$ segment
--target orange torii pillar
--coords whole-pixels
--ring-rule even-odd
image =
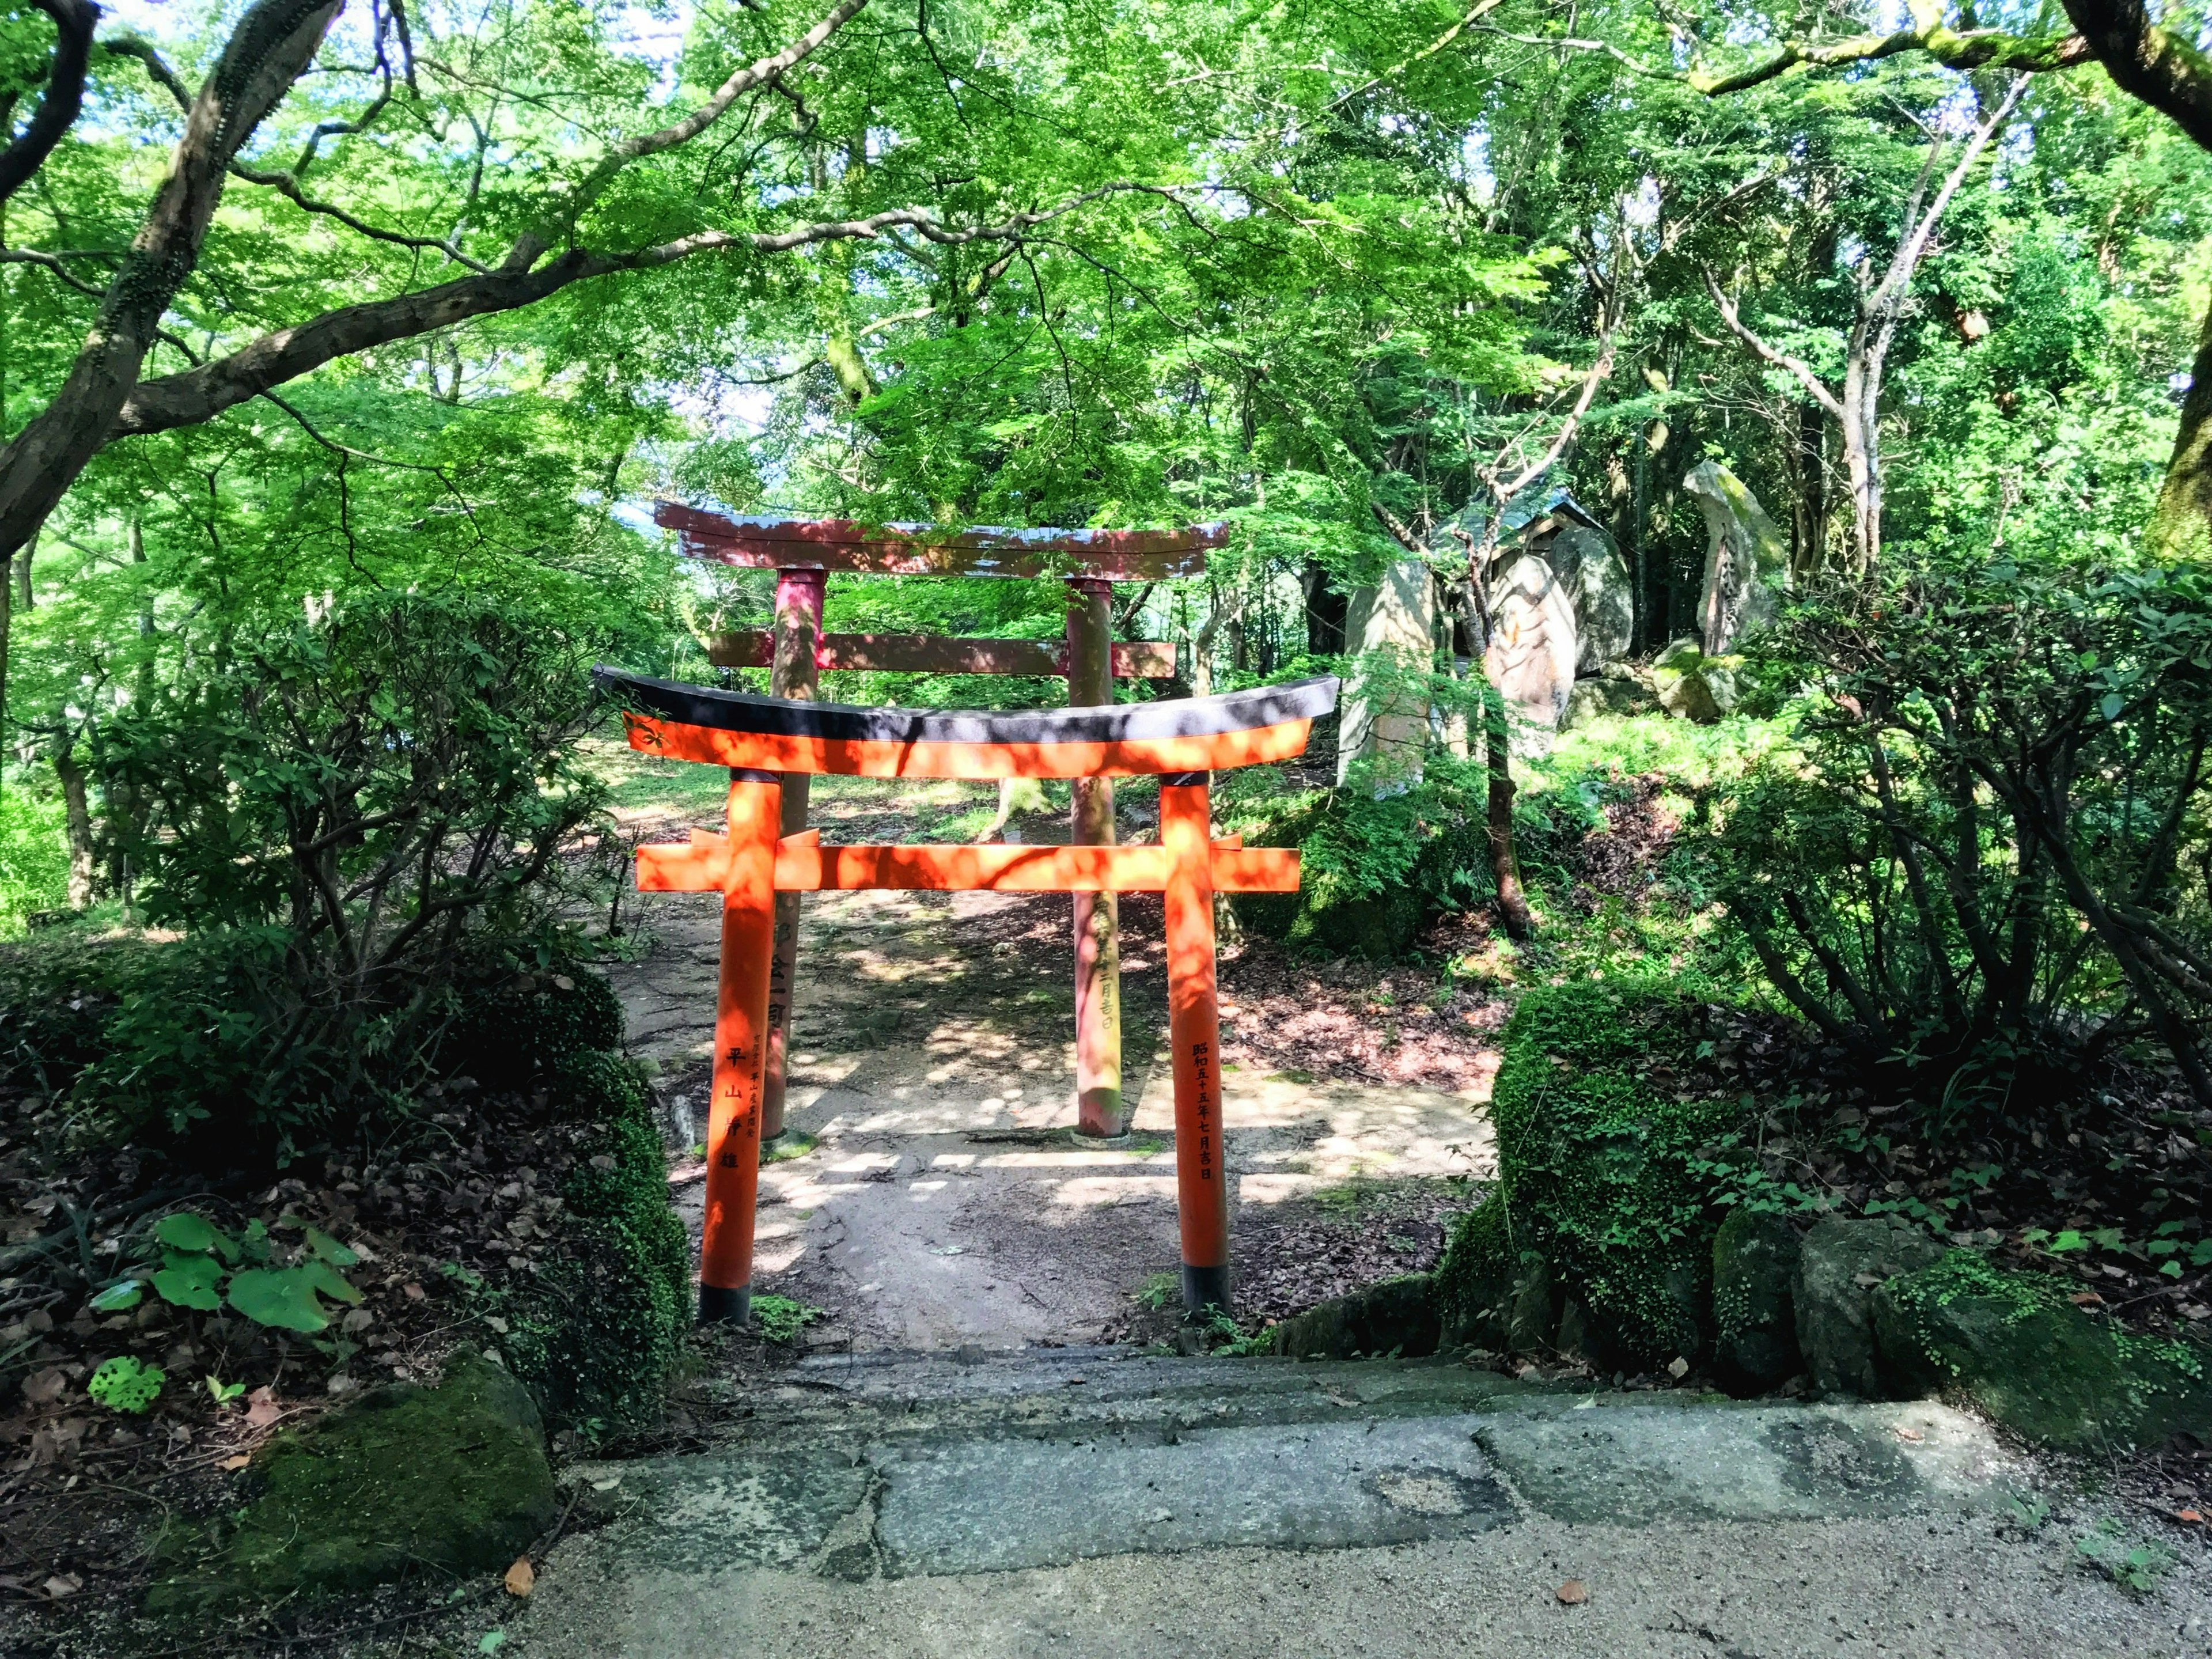
[[[625,705],[633,748],[731,768],[725,833],[639,849],[639,884],[643,890],[719,890],[723,908],[700,1309],[702,1322],[748,1319],[778,893],[865,889],[1164,893],[1174,1071],[1177,1186],[1185,1304],[1193,1314],[1229,1305],[1228,1203],[1222,1127],[1212,901],[1215,892],[1291,892],[1298,886],[1298,854],[1210,837],[1209,770],[1287,759],[1304,750],[1314,717],[1334,708],[1339,684],[1332,678],[1212,698],[1012,714],[872,709],[713,691],[599,669],[595,675]],[[1148,845],[822,846],[817,830],[782,834],[781,792],[785,774],[882,776],[1072,778],[1153,774],[1161,776],[1161,842]]]
[[[1226,527],[1216,524],[1168,531],[964,529],[714,514],[665,501],[656,505],[655,523],[679,532],[686,556],[742,568],[777,570],[774,629],[738,630],[710,637],[707,658],[716,667],[771,667],[771,691],[781,698],[812,700],[823,670],[1064,677],[1071,705],[1112,705],[1115,678],[1172,678],[1176,649],[1163,642],[1114,642],[1109,635],[1112,582],[1151,582],[1203,574],[1207,550],[1223,543]],[[828,572],[1035,578],[1050,568],[1065,577],[1069,599],[1064,647],[1037,641],[822,633],[824,586]],[[1127,1127],[1121,1092],[1118,916],[1114,894],[1073,894],[1078,1130],[1091,1135],[1116,1137]],[[783,892],[777,896],[775,964],[762,1107],[763,1138],[781,1133],[799,914],[798,894]],[[1079,844],[1110,844],[1115,838],[1112,782],[1104,777],[1074,780],[1070,839]],[[793,773],[785,776],[781,820],[787,835],[805,827],[809,777]]]

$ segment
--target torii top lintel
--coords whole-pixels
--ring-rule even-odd
[[[811,520],[714,514],[664,501],[655,505],[655,524],[680,532],[686,554],[735,566],[881,574],[1032,578],[1047,574],[1125,581],[1148,581],[1204,574],[1207,550],[1224,544],[1228,526],[1218,524],[1170,530],[1012,529],[981,527],[952,532],[926,524],[873,525],[846,520]]]
[[[1329,676],[1212,697],[1010,713],[899,709],[765,697],[654,679],[600,666],[593,677],[625,710],[630,745],[643,753],[769,773],[977,779],[1009,777],[1061,778],[1201,773],[1289,759],[1304,751],[1314,719],[1334,708],[1340,682]]]

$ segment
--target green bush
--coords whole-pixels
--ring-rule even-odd
[[[63,804],[59,799],[40,799],[26,793],[19,786],[0,786],[0,930],[20,931],[29,915],[60,908],[67,903],[69,863]]]
[[[1814,689],[1796,708],[1796,744],[1750,772],[1688,848],[1779,994],[1878,1085],[1927,1107],[1931,1137],[1966,1141],[2002,1124],[2024,1132],[2051,1103],[2078,1097],[2103,1055],[2145,1031],[2169,1051],[2200,1106],[2212,1104],[2212,1065],[2202,1041],[2212,1012],[2212,890],[2205,816],[2212,778],[2203,763],[2212,720],[2212,583],[2203,572],[2033,572],[2000,560],[1978,568],[1901,568],[1875,594],[1857,586],[1813,594],[1753,648],[1774,670]]]
[[[1707,1168],[1717,1142],[1742,1118],[1739,1106],[1711,1098],[1680,1099],[1678,1081],[1653,1075],[1661,1066],[1678,1074],[1692,1064],[1706,1022],[1703,1006],[1655,981],[1577,981],[1525,994],[1507,1028],[1492,1103],[1501,1173],[1497,1194],[1461,1222],[1439,1270],[1439,1297],[1466,1324],[1493,1297],[1498,1278],[1525,1252],[1540,1253],[1561,1293],[1580,1301],[1601,1343],[1624,1362],[1661,1365],[1680,1355],[1695,1361],[1711,1340],[1711,1241],[1721,1215]]]
[[[1255,931],[1294,945],[1384,961],[1403,956],[1421,928],[1436,916],[1479,902],[1494,892],[1484,827],[1483,781],[1477,769],[1447,756],[1431,755],[1420,785],[1377,799],[1360,768],[1343,788],[1291,792],[1260,784],[1249,793],[1231,793],[1222,806],[1224,824],[1254,846],[1296,847],[1302,852],[1301,890],[1292,894],[1242,896],[1231,901],[1237,916]]]
[[[665,1158],[635,1069],[611,1054],[571,1054],[550,1079],[556,1111],[592,1125],[562,1190],[567,1218],[546,1268],[532,1281],[507,1289],[496,1297],[510,1327],[503,1351],[549,1419],[597,1438],[647,1422],[657,1411],[682,1350],[691,1313],[690,1248],[683,1226],[667,1199]]]
[[[533,955],[526,967],[488,960],[470,970],[455,1018],[437,1048],[441,1070],[471,1074],[487,1087],[520,1086],[558,1072],[568,1063],[622,1047],[624,1018],[619,1000],[605,977],[568,954],[548,950],[542,959]]]
[[[605,799],[574,740],[600,716],[587,679],[594,641],[484,602],[390,592],[356,601],[323,621],[240,645],[237,661],[203,665],[103,726],[100,761],[113,799],[130,803],[110,823],[116,847],[139,872],[147,916],[190,929],[185,939],[137,952],[64,953],[57,969],[0,972],[0,1039],[9,1063],[68,1087],[100,1129],[198,1164],[285,1164],[298,1152],[410,1095],[443,1068],[439,1050],[457,1024],[491,1043],[551,1051],[620,1042],[610,993],[557,964],[563,937],[555,903],[561,847]],[[34,1006],[58,971],[102,980],[70,1009],[97,1018],[62,1020]],[[552,988],[516,975],[516,963],[542,969]]]
[[[71,932],[58,931],[31,941],[0,945],[0,1083],[51,1094],[64,1091],[107,1050],[102,1035],[122,996],[162,981],[166,966],[176,955],[170,946],[133,938],[90,940]]]

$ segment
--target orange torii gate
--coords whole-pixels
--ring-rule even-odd
[[[1304,751],[1313,720],[1334,708],[1340,683],[1325,678],[1217,697],[1012,714],[881,709],[717,691],[599,668],[594,678],[624,707],[630,745],[642,752],[730,768],[726,832],[638,851],[641,890],[720,891],[723,907],[700,1308],[702,1322],[749,1318],[777,893],[872,889],[1164,893],[1175,1089],[1175,1138],[1184,1299],[1191,1312],[1228,1306],[1228,1202],[1223,1168],[1212,894],[1297,890],[1299,854],[1210,837],[1210,771],[1289,759]],[[972,779],[1160,776],[1160,842],[1138,845],[823,846],[817,830],[782,833],[781,790],[782,774]]]
[[[934,526],[715,514],[665,501],[656,505],[655,523],[678,532],[688,557],[778,572],[773,628],[720,633],[708,640],[708,660],[718,667],[768,667],[775,696],[812,701],[823,670],[1064,677],[1071,705],[1112,705],[1115,678],[1172,678],[1176,648],[1166,642],[1113,642],[1109,610],[1113,582],[1152,582],[1204,574],[1207,550],[1222,544],[1227,526],[1218,524],[1166,530],[948,528]],[[1057,574],[1069,588],[1065,642],[822,632],[827,575],[833,572],[885,575],[1031,578]],[[1078,1129],[1095,1136],[1118,1136],[1126,1127],[1121,1080],[1118,917],[1113,901],[1081,891],[1074,893]],[[796,970],[799,895],[780,896],[763,1109],[763,1137],[782,1132],[784,1064]],[[1115,839],[1112,785],[1103,778],[1074,781],[1071,832],[1077,844],[1110,844]],[[795,774],[784,781],[781,826],[789,834],[806,827],[809,780]]]

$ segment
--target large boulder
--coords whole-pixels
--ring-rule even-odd
[[[1434,584],[1428,565],[1419,560],[1403,560],[1389,568],[1381,584],[1357,591],[1347,605],[1346,649],[1368,657],[1345,697],[1340,730],[1337,781],[1343,787],[1356,760],[1372,757],[1371,778],[1379,793],[1393,793],[1419,783],[1430,731],[1427,679],[1433,668],[1435,622]]]
[[[1518,718],[1516,746],[1541,747],[1565,720],[1576,678],[1579,649],[1573,604],[1565,584],[1543,559],[1528,554],[1513,561],[1494,582],[1488,601],[1492,617],[1492,637],[1484,657],[1484,673]]]
[[[1420,1357],[1437,1352],[1440,1329],[1437,1307],[1430,1274],[1414,1273],[1322,1304],[1277,1326],[1275,1352],[1295,1358],[1341,1358],[1357,1355]]]
[[[1597,674],[1604,665],[1626,657],[1632,639],[1633,606],[1629,568],[1612,540],[1603,531],[1569,520],[1542,548],[1543,556],[1566,589],[1574,617],[1577,640],[1577,672],[1583,678]]]
[[[1831,1217],[1816,1223],[1803,1238],[1794,1297],[1797,1344],[1814,1382],[1822,1392],[1881,1399],[1893,1392],[1896,1383],[1885,1379],[1879,1361],[1874,1317],[1874,1292],[1885,1280],[1930,1266],[1944,1255],[1944,1247],[1921,1228],[1896,1217],[1850,1219]]]
[[[539,1415],[527,1392],[504,1369],[470,1355],[456,1361],[435,1389],[401,1386],[381,1389],[301,1428],[280,1432],[258,1452],[246,1480],[258,1493],[242,1509],[173,1533],[162,1548],[162,1573],[149,1600],[154,1611],[176,1611],[334,1592],[358,1592],[412,1573],[468,1574],[501,1571],[553,1523],[558,1510]]]
[[[1881,1364],[1899,1392],[1951,1392],[1964,1395],[1990,1418],[2032,1441],[2074,1450],[2156,1445],[2181,1431],[2212,1439],[2212,1351],[2121,1334],[2068,1301],[2052,1280],[2003,1272],[1970,1251],[1954,1251],[1929,1267],[1883,1282],[1870,1295]]]
[[[1710,540],[1699,610],[1702,649],[1707,657],[1728,656],[1742,638],[1771,623],[1778,611],[1780,596],[1790,588],[1788,541],[1748,489],[1719,462],[1707,459],[1691,470],[1682,487],[1697,502],[1706,521]]]
[[[1796,1328],[1795,1285],[1800,1267],[1801,1246],[1796,1230],[1779,1215],[1738,1208],[1721,1224],[1713,1244],[1713,1300],[1716,1363],[1729,1382],[1753,1392],[1772,1388],[1802,1369]]]
[[[1735,672],[1741,659],[1708,657],[1696,640],[1685,638],[1670,643],[1652,663],[1651,675],[1654,692],[1661,706],[1673,715],[1702,724],[1714,723],[1735,708],[1740,696]]]
[[[1648,678],[1626,664],[1619,662],[1602,665],[1595,676],[1577,680],[1571,694],[1568,712],[1562,729],[1573,729],[1608,715],[1626,716],[1648,713],[1658,705]]]

